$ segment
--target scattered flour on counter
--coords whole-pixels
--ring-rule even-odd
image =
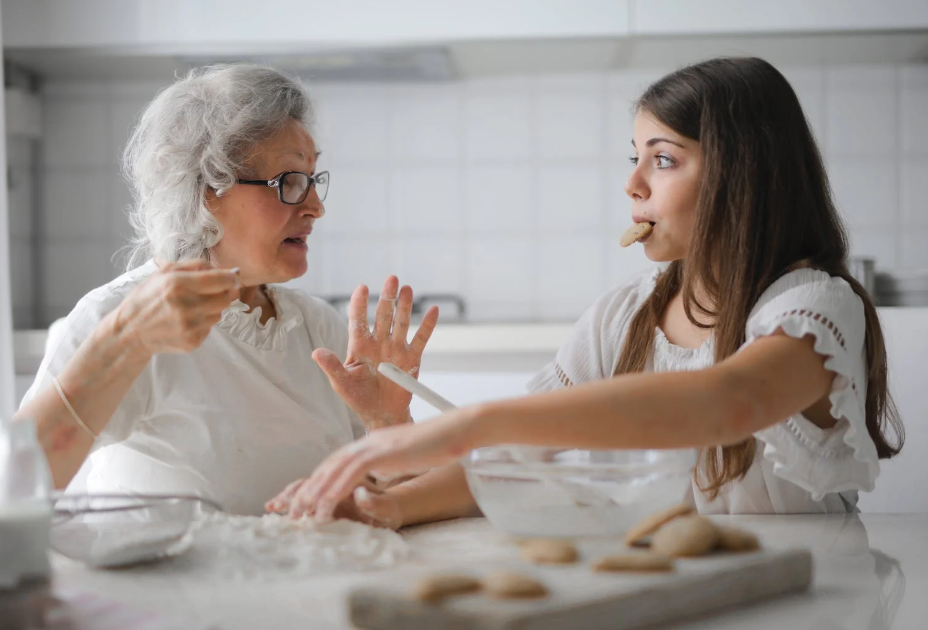
[[[194,535],[194,549],[199,557],[206,556],[206,562],[198,562],[201,568],[208,566],[211,571],[235,579],[286,577],[383,568],[391,566],[408,556],[410,550],[402,537],[392,530],[376,528],[353,521],[342,520],[321,524],[310,519],[292,520],[279,514],[268,514],[261,517],[232,515],[217,513],[208,516],[198,523]]]

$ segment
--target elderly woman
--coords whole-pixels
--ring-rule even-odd
[[[368,288],[359,286],[352,298],[348,328],[328,303],[290,289],[271,286],[307,273],[307,241],[323,212],[329,174],[316,171],[318,151],[311,133],[312,106],[301,84],[271,69],[248,64],[197,69],[162,92],[147,108],[125,151],[125,168],[136,198],[131,217],[137,231],[129,272],[83,297],[51,344],[17,418],[33,418],[57,487],[66,487],[82,467],[88,492],[196,493],[214,498],[235,514],[261,514],[265,501],[290,480],[307,475],[327,454],[374,428],[409,421],[409,395],[376,374],[376,365],[385,359],[415,373],[438,314],[430,309],[411,343],[406,343],[413,292],[390,276],[384,285],[372,332],[367,321]]]

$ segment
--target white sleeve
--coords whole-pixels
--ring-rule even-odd
[[[618,360],[627,327],[643,301],[650,295],[661,268],[656,266],[634,275],[626,282],[601,295],[583,314],[573,327],[567,340],[558,351],[554,360],[541,369],[527,384],[528,392],[544,392],[611,377]]]
[[[815,270],[799,270],[780,279],[764,294],[748,320],[744,348],[757,339],[781,330],[787,335],[797,338],[813,335],[815,352],[826,358],[825,367],[836,374],[829,397],[832,416],[839,420],[833,428],[824,430],[815,425],[800,413],[755,434],[764,444],[763,456],[772,462],[774,474],[810,492],[815,500],[820,500],[825,494],[853,490],[872,491],[879,468],[877,452],[866,426],[865,411],[867,372],[865,349],[865,317],[863,303],[846,281]]]
[[[124,293],[106,292],[104,286],[81,299],[64,322],[55,326],[54,334],[50,335],[45,354],[33,383],[23,398],[21,406],[30,401],[40,392],[52,387],[52,380],[60,374],[82,344],[90,335],[103,318],[124,299]],[[150,397],[147,369],[132,385],[95,442],[92,450],[126,439],[134,429],[135,423],[145,415]]]

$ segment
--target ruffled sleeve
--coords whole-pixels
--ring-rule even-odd
[[[814,500],[820,500],[825,494],[854,490],[870,491],[880,470],[876,448],[866,429],[865,407],[867,380],[865,345],[866,324],[863,303],[846,281],[813,269],[799,269],[780,278],[761,297],[747,321],[745,347],[757,339],[781,330],[790,337],[801,338],[812,334],[816,353],[826,358],[825,367],[836,375],[830,393],[831,415],[839,421],[832,429],[823,430],[799,413],[755,435],[764,444],[763,456],[772,462],[774,474],[810,492]]]
[[[602,295],[590,306],[573,327],[568,339],[558,351],[554,360],[543,367],[526,385],[528,392],[544,392],[611,377],[617,364],[626,330],[635,313],[654,288],[655,282],[663,267],[656,266],[639,273]]]

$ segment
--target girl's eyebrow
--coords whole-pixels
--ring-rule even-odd
[[[645,143],[647,147],[651,147],[657,144],[662,142],[671,144],[677,146],[681,148],[685,148],[684,145],[676,141],[661,137],[656,137],[650,139]],[[633,138],[631,141],[632,147],[637,147]]]

